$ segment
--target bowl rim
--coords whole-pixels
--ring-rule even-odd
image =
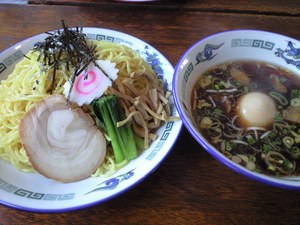
[[[178,112],[184,125],[188,131],[199,144],[210,154],[217,160],[223,164],[236,172],[249,178],[252,180],[260,182],[268,185],[285,189],[296,190],[300,190],[300,182],[289,180],[285,180],[290,183],[282,182],[277,178],[262,174],[257,173],[249,170],[235,163],[231,160],[226,157],[206,141],[193,125],[190,124],[183,110],[179,99],[179,95],[177,91],[177,82],[179,74],[179,68],[183,61],[186,57],[196,46],[205,41],[211,38],[225,34],[232,33],[253,32],[257,32],[261,34],[265,34],[278,36],[282,38],[290,39],[295,41],[300,42],[300,41],[294,38],[281,34],[273,32],[263,30],[251,29],[233,29],[212,34],[204,37],[200,39],[188,47],[183,54],[182,54],[175,67],[172,83],[173,89],[174,102]],[[299,185],[293,185],[297,183]]]

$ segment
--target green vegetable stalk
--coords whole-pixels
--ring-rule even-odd
[[[129,160],[133,159],[137,157],[137,147],[135,141],[134,135],[130,124],[127,123],[121,127],[117,127],[117,122],[121,121],[121,120],[125,119],[125,115],[122,108],[118,104],[116,96],[112,95],[107,95],[101,97],[93,102],[92,105],[94,112],[97,117],[101,122],[105,131],[111,140],[112,147],[117,163],[120,163],[125,160]]]

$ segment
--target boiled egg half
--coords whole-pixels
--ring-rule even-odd
[[[275,115],[277,110],[276,109],[276,104],[272,98],[268,95],[264,93],[258,92],[251,92],[249,93],[244,95],[239,99],[237,109],[242,124],[247,127],[260,127],[267,128],[273,124]]]

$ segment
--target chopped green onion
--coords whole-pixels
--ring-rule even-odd
[[[222,114],[222,110],[218,108],[216,108],[215,107],[214,112],[216,115],[221,115]]]
[[[245,162],[249,162],[249,160],[247,156],[242,154],[238,154],[239,157]]]
[[[288,160],[284,160],[282,166],[283,167],[285,171],[293,171],[293,164]]]
[[[256,141],[252,136],[253,135],[248,135],[246,136],[247,142],[247,143],[251,145],[257,142]]]
[[[299,154],[300,152],[300,148],[296,146],[293,146],[291,150],[291,152],[295,154]]]
[[[226,141],[225,143],[225,147],[226,151],[231,151],[232,149],[232,144],[231,143]]]
[[[294,143],[294,139],[293,138],[289,136],[285,136],[282,140],[284,145],[288,148],[291,148]]]
[[[276,112],[274,119],[277,121],[282,121],[283,119],[281,114],[279,113],[281,112]]]
[[[255,162],[256,160],[255,156],[251,155],[249,155],[248,158],[249,158],[249,162]]]
[[[287,129],[284,129],[280,132],[282,132],[282,134],[287,135],[291,132]]]
[[[219,128],[217,128],[214,130],[218,133],[221,133],[223,131]]]
[[[247,163],[246,164],[246,168],[252,171],[256,168],[256,166],[253,162],[249,162]]]
[[[297,98],[299,98],[300,96],[299,90],[297,89],[292,89],[291,92],[291,97],[292,99]]]
[[[264,144],[263,143],[263,147],[262,148],[264,153],[267,153],[273,149],[268,145]]]
[[[294,106],[300,106],[300,98],[295,98],[291,99],[291,105]]]
[[[277,137],[277,133],[273,130],[269,135],[270,138],[276,138]]]
[[[220,85],[224,86],[226,88],[230,88],[230,84],[226,82],[225,83],[222,79],[222,81],[220,81]]]
[[[271,171],[275,171],[276,169],[274,166],[270,165],[270,167],[269,165],[267,169]]]
[[[217,84],[215,84],[214,87],[216,90],[220,90],[220,86]]]

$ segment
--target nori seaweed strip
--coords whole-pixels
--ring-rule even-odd
[[[98,68],[110,79],[111,79],[96,62],[98,56],[96,52],[97,46],[87,42],[87,38],[83,31],[82,27],[77,27],[73,30],[68,28],[62,19],[62,29],[54,32],[46,32],[49,36],[45,38],[45,40],[34,47],[33,51],[39,51],[38,61],[42,61],[42,68],[48,67],[48,69],[53,68],[53,74],[50,92],[51,95],[55,86],[56,71],[57,71],[60,65],[65,65],[68,71],[72,68],[72,74],[70,78],[71,86],[68,96],[68,100],[72,89],[75,78],[77,76],[88,67],[89,64],[92,63]]]

